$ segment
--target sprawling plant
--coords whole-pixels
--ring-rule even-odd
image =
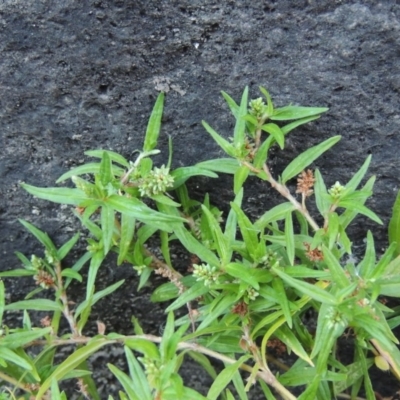
[[[23,310],[23,327],[2,327],[0,342],[0,376],[3,398],[67,399],[59,387],[60,380],[77,380],[82,397],[101,399],[86,361],[102,347],[112,344],[124,346],[128,370],[122,371],[110,363],[109,368],[122,385],[120,399],[144,400],[157,399],[247,399],[249,388],[259,384],[267,399],[312,399],[355,398],[361,390],[367,399],[376,399],[368,369],[374,364],[400,378],[400,353],[392,330],[400,323],[399,310],[385,305],[385,298],[400,296],[400,199],[396,203],[389,233],[390,245],[382,256],[377,259],[372,233],[367,233],[365,256],[357,263],[352,254],[352,243],[345,231],[359,213],[381,224],[379,217],[364,204],[372,193],[375,176],[362,183],[371,160],[370,155],[348,183],[331,182],[328,190],[319,169],[312,170],[312,163],[341,139],[338,135],[307,149],[290,162],[279,177],[274,177],[268,165],[269,151],[277,145],[284,150],[286,135],[296,127],[319,118],[326,108],[290,106],[275,108],[267,91],[260,87],[263,97],[249,101],[247,87],[238,105],[228,94],[222,93],[236,121],[232,138],[228,141],[204,121],[203,126],[228,157],[171,170],[171,153],[167,163],[159,167],[153,165],[152,156],[160,152],[156,149],[161,123],[164,95],[158,97],[149,121],[142,149],[132,161],[112,151],[96,150],[85,153],[99,160],[70,170],[60,177],[58,183],[71,179],[75,187],[38,188],[23,183],[24,190],[42,199],[74,206],[74,212],[89,233],[87,252],[71,267],[62,262],[79,239],[79,233],[58,249],[46,234],[28,222],[20,221],[45,247],[44,257],[17,255],[25,268],[2,272],[1,277],[32,277],[38,286],[24,300],[5,305],[5,286],[0,280],[0,319],[7,310]],[[171,301],[166,308],[167,320],[162,337],[145,334],[136,318],[132,318],[135,335],[125,336],[117,332],[107,333],[101,323],[97,336],[87,336],[85,327],[94,305],[124,284],[122,280],[100,291],[96,290],[97,274],[109,252],[117,253],[117,265],[130,265],[139,273],[139,291],[154,273],[166,277],[166,282],[153,291],[153,302]],[[226,219],[206,194],[203,202],[192,200],[185,182],[195,174],[217,179],[217,173],[233,174],[233,196]],[[242,208],[245,182],[250,175],[260,179],[281,195],[284,201],[254,220]],[[192,358],[214,379],[205,396],[187,386],[178,372],[186,357]],[[175,270],[170,252],[180,244],[191,254],[191,266],[184,272]],[[345,363],[337,355],[340,339],[351,335],[354,346],[353,359]],[[83,301],[72,306],[69,288],[73,280],[86,284],[86,294]],[[295,354],[290,363],[282,364],[271,355],[271,349]],[[28,309],[48,313],[38,328],[31,321]],[[74,352],[63,360],[56,357],[59,346],[75,344]],[[157,257],[148,241],[155,235],[159,235],[161,256]],[[286,184],[297,178],[297,190],[292,194]],[[62,317],[68,322],[69,332],[59,331]],[[224,362],[224,368],[218,371],[213,365],[212,359]],[[187,309],[185,316],[176,319],[174,313],[181,308]],[[309,323],[308,315],[315,315],[316,328]],[[26,349],[38,345],[41,352],[31,353]],[[87,278],[80,272],[88,264]]]

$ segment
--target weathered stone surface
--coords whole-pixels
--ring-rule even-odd
[[[30,255],[37,245],[17,222],[17,218],[24,218],[47,230],[61,244],[78,226],[69,209],[34,199],[18,187],[21,180],[39,186],[52,186],[61,173],[85,161],[84,150],[98,148],[113,149],[128,157],[141,145],[147,119],[159,90],[168,91],[160,148],[166,151],[168,134],[174,139],[175,167],[219,156],[220,152],[199,123],[203,118],[227,138],[232,134],[233,121],[219,93],[222,89],[238,99],[245,85],[250,85],[252,96],[258,97],[258,84],[267,87],[277,105],[293,104],[327,106],[331,110],[319,120],[291,133],[286,152],[275,152],[271,162],[274,173],[279,174],[290,159],[309,146],[336,134],[343,135],[342,141],[316,163],[329,185],[338,180],[344,184],[372,152],[373,156],[370,174],[377,174],[375,196],[368,204],[387,223],[399,184],[400,115],[398,102],[400,87],[400,7],[396,1],[284,0],[277,1],[191,0],[170,1],[40,0],[1,0],[0,5],[0,78],[1,92],[0,109],[2,154],[0,158],[1,194],[1,243],[2,269],[10,269],[19,265],[13,253],[16,249]],[[268,188],[257,181],[249,185],[247,209],[254,216],[259,214],[277,198]],[[209,190],[213,201],[221,205],[231,199],[227,177],[218,181],[194,180],[192,186],[200,196]],[[367,227],[373,230],[380,248],[387,246],[386,228],[365,221],[352,230],[352,236],[357,246],[362,246]],[[22,294],[14,287],[10,297],[17,298]],[[117,320],[109,319],[113,329],[119,329]]]

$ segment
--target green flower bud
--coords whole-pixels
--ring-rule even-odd
[[[210,286],[210,285],[218,280],[219,274],[216,268],[217,267],[213,267],[208,264],[200,264],[202,265],[193,264],[193,270],[194,268],[193,274],[197,279],[195,280],[199,281],[203,281],[205,286]]]
[[[249,113],[254,116],[259,117],[260,117],[264,114],[266,106],[262,98],[260,97],[261,98],[254,99],[249,102]]]
[[[331,196],[336,199],[339,198],[345,189],[345,187],[341,185],[337,180],[336,182],[328,191]]]
[[[163,165],[161,168],[155,168],[146,175],[141,182],[139,186],[139,190],[142,197],[145,196],[150,196],[164,193],[168,188],[173,186],[174,179],[169,173],[169,169]]]

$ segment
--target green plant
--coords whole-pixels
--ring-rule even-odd
[[[359,188],[371,160],[370,156],[346,184],[334,183],[328,190],[320,172],[306,169],[341,138],[333,137],[306,150],[289,163],[279,178],[273,177],[268,165],[269,150],[276,144],[284,150],[286,135],[294,128],[318,118],[328,109],[290,106],[275,109],[267,90],[260,88],[264,97],[249,101],[246,87],[239,105],[225,92],[224,97],[236,121],[232,141],[226,140],[204,121],[203,126],[229,157],[171,170],[172,144],[167,166],[155,167],[150,156],[156,155],[164,97],[159,95],[149,121],[143,147],[134,162],[105,149],[85,153],[101,160],[77,167],[61,176],[58,183],[71,178],[75,187],[38,188],[23,183],[24,190],[42,199],[75,206],[75,213],[89,233],[87,252],[70,268],[62,263],[79,238],[79,233],[58,249],[46,234],[26,221],[20,221],[45,247],[44,257],[17,255],[25,268],[2,272],[1,277],[33,277],[38,286],[24,300],[5,305],[5,285],[0,281],[0,319],[7,310],[24,310],[23,327],[3,327],[0,343],[0,375],[4,398],[66,399],[58,384],[60,380],[77,379],[82,396],[100,399],[86,360],[101,348],[110,344],[124,345],[129,371],[124,372],[110,364],[110,369],[123,386],[119,399],[247,399],[251,385],[259,384],[267,399],[275,399],[275,393],[284,399],[308,399],[355,398],[362,388],[367,399],[376,399],[368,370],[374,364],[400,378],[400,353],[392,330],[399,325],[399,308],[391,309],[380,301],[381,296],[399,297],[400,261],[395,233],[390,235],[390,246],[377,261],[372,233],[368,232],[365,256],[357,264],[352,256],[352,244],[345,231],[359,213],[381,224],[379,217],[364,205],[371,195],[375,178],[371,177]],[[116,291],[124,280],[96,292],[96,276],[109,252],[117,254],[117,265],[131,265],[140,276],[139,291],[154,272],[169,280],[155,289],[151,297],[154,302],[172,301],[166,308],[167,322],[161,338],[145,334],[136,318],[132,318],[135,334],[127,337],[116,332],[106,334],[100,324],[98,336],[85,336],[85,327],[95,303]],[[191,176],[200,175],[216,178],[218,173],[234,174],[234,196],[225,220],[206,194],[203,202],[193,200],[185,183]],[[286,201],[268,210],[254,221],[243,211],[244,185],[249,175],[260,179],[280,193]],[[178,372],[187,356],[195,360],[215,380],[205,396],[186,386]],[[193,255],[191,270],[177,272],[172,264],[171,247],[179,244]],[[337,348],[348,334],[354,341],[354,360],[344,363],[337,357]],[[73,279],[86,285],[85,299],[71,308],[69,287]],[[272,357],[273,350],[295,353],[296,361],[286,366]],[[43,319],[40,329],[31,322],[28,310],[42,311],[53,315]],[[57,348],[68,344],[76,345],[74,352],[61,362],[56,360]],[[158,258],[147,244],[154,235],[159,236],[162,257]],[[286,184],[297,176],[298,201]],[[316,315],[316,331],[307,325],[306,315]],[[69,323],[69,333],[59,331],[62,316]],[[209,359],[221,360],[225,367],[218,372]],[[174,312],[187,306],[187,315],[176,320]],[[34,356],[25,349],[40,345],[41,352]],[[315,198],[315,213],[308,212],[312,194]],[[87,279],[80,273],[89,262]],[[247,380],[238,372],[244,370]]]

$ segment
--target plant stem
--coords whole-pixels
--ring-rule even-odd
[[[60,292],[59,297],[64,306],[62,311],[64,316],[67,320],[69,324],[72,333],[74,337],[78,337],[81,335],[78,331],[75,319],[72,313],[69,308],[68,299],[63,284],[61,263],[57,262],[55,266],[55,271],[57,278],[57,290]]]
[[[263,169],[267,176],[268,180],[273,188],[275,189],[283,196],[293,204],[298,211],[302,213],[309,223],[314,230],[316,231],[320,229],[318,225],[315,221],[310,215],[307,209],[300,204],[291,194],[289,190],[286,186],[281,184],[274,179],[266,163],[263,164]]]

